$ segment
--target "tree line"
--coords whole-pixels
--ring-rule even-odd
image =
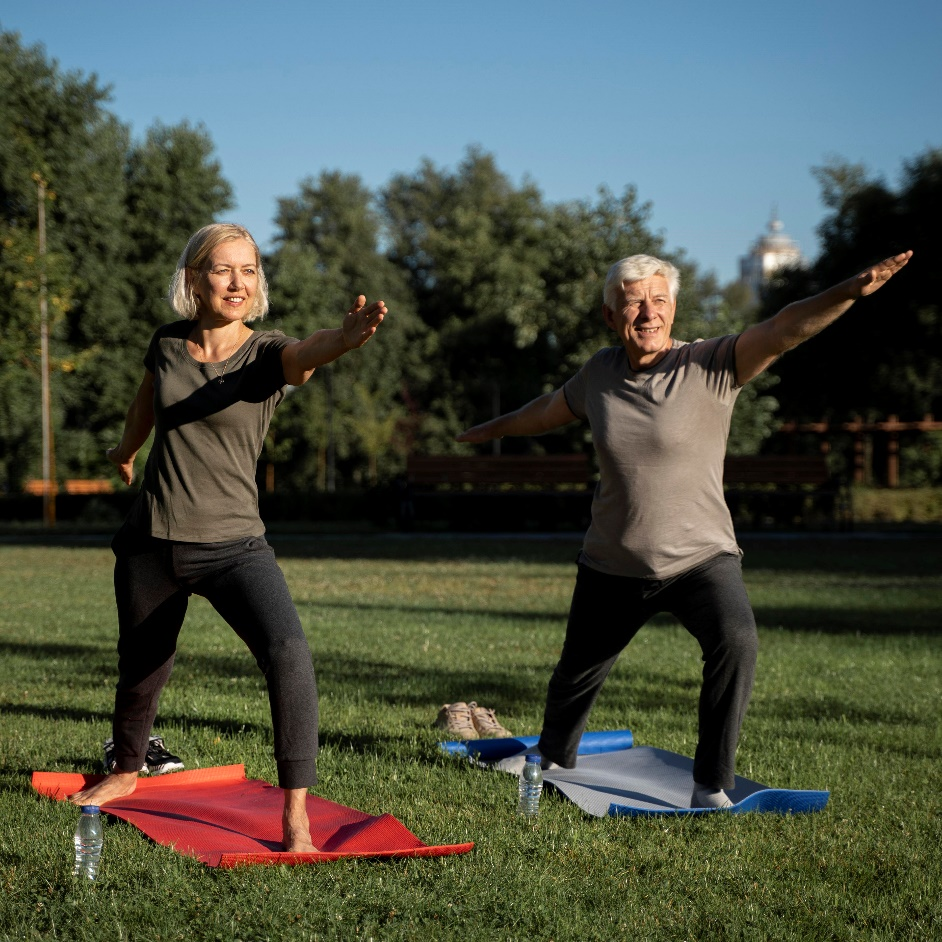
[[[845,277],[902,240],[926,257],[922,242],[939,238],[902,218],[903,207],[917,215],[942,193],[941,154],[931,151],[909,164],[902,192],[894,193],[856,168],[836,163],[820,171],[830,214],[821,227],[826,249],[816,267],[782,274],[759,309],[736,284],[722,286],[650,229],[650,210],[630,184],[619,195],[603,187],[590,199],[551,204],[532,182],[513,183],[486,151],[471,147],[455,169],[427,162],[372,191],[356,176],[333,170],[305,179],[294,194],[276,200],[274,241],[263,262],[271,285],[271,313],[262,325],[298,337],[335,324],[356,293],[386,300],[391,312],[378,337],[360,352],[325,369],[277,410],[260,463],[280,489],[304,489],[384,483],[400,472],[409,452],[456,452],[455,432],[560,384],[611,337],[600,317],[602,283],[611,262],[639,251],[669,257],[684,273],[674,334],[687,340],[734,331],[831,277]],[[207,222],[227,218],[234,198],[203,126],[154,124],[138,141],[108,109],[109,93],[93,77],[61,71],[39,47],[25,47],[14,33],[0,31],[0,491],[15,492],[41,471],[38,289],[44,275],[49,297],[57,478],[109,477],[104,451],[116,441],[142,372],[143,354],[154,329],[174,316],[163,298],[188,235]],[[730,451],[753,454],[774,431],[778,415],[820,418],[822,406],[830,411],[890,408],[904,414],[924,394],[937,410],[939,357],[938,276],[912,265],[919,274],[893,297],[909,312],[895,316],[896,331],[877,330],[859,365],[830,363],[811,384],[795,353],[743,392],[734,417]],[[551,437],[502,443],[505,450],[588,450],[587,428],[575,426]],[[37,253],[37,176],[48,185],[46,256]],[[894,212],[898,227],[881,242],[878,212]],[[853,375],[873,364],[865,382]]]

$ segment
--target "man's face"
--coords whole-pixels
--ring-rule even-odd
[[[603,305],[603,314],[606,324],[618,335],[626,349],[632,369],[637,370],[651,367],[664,357],[671,346],[670,335],[677,303],[671,299],[667,279],[660,275],[654,275],[644,279],[623,284],[617,291],[613,309]]]

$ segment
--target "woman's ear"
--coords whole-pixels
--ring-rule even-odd
[[[199,273],[191,268],[187,267],[185,271],[186,287],[188,291],[192,296],[195,302],[200,296],[198,291]]]

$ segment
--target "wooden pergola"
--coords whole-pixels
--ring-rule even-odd
[[[830,442],[827,436],[839,432],[851,433],[853,441],[853,482],[864,483],[867,478],[866,438],[877,434],[886,435],[886,482],[888,487],[894,488],[899,486],[899,449],[900,433],[942,431],[942,421],[935,421],[933,414],[925,414],[920,421],[900,421],[898,415],[889,415],[885,421],[866,422],[858,415],[852,421],[840,423],[819,422],[805,423],[786,421],[781,424],[779,431],[786,434],[809,433],[821,435],[821,452],[826,455],[830,450]]]

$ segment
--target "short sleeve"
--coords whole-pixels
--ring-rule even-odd
[[[159,331],[156,331],[152,337],[144,357],[143,363],[146,369],[151,373],[156,373],[156,363],[159,338]]]
[[[579,371],[562,386],[563,393],[570,411],[577,417],[581,419],[587,419],[585,404],[587,381],[587,369],[590,363],[586,363]]]
[[[284,374],[284,369],[281,356],[284,349],[291,344],[297,342],[294,338],[287,337],[283,332],[276,330],[266,331],[260,341],[260,347],[258,353],[258,360],[264,376],[275,386],[281,387],[287,384]]]
[[[727,335],[707,340],[698,340],[688,346],[691,359],[701,367],[708,378],[707,385],[716,395],[727,396],[735,393],[739,388],[735,370],[735,347],[739,335]]]

